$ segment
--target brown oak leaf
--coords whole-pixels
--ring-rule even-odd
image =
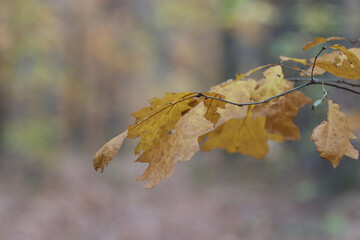
[[[321,157],[330,161],[334,167],[337,167],[340,161],[344,155],[356,159],[358,158],[358,152],[353,146],[350,142],[350,139],[354,139],[357,137],[350,131],[345,114],[340,111],[339,105],[334,103],[330,100],[328,100],[328,121],[324,121],[314,129],[311,138],[314,143],[315,143],[317,150]]]

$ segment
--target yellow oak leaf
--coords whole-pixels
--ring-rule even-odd
[[[341,112],[339,105],[334,103],[330,100],[328,100],[328,121],[324,121],[314,129],[311,138],[315,144],[318,152],[321,157],[330,161],[334,167],[337,167],[341,159],[344,155],[356,159],[358,158],[358,152],[353,146],[350,142],[350,139],[355,139],[356,137],[350,130],[345,114]]]
[[[128,130],[127,130],[115,137],[105,144],[103,146],[95,155],[93,160],[93,164],[94,168],[96,171],[100,168],[102,173],[104,171],[104,167],[108,165],[109,162],[113,159],[115,155],[118,151],[128,134]]]
[[[313,72],[313,76],[325,74],[323,73],[327,72],[317,64],[319,62],[328,62],[335,63],[339,62],[339,60],[336,60],[341,57],[341,52],[339,51],[334,51],[330,53],[325,53],[324,55],[320,56],[317,58],[317,62],[315,66]],[[314,62],[314,58],[313,58],[309,61],[311,61],[311,66],[305,70],[309,75],[312,73],[312,66]],[[300,71],[300,75],[303,76],[309,76],[301,72]]]
[[[340,40],[347,40],[347,38],[343,37],[332,37],[326,38],[320,37],[316,37],[315,39],[305,44],[302,49],[305,50],[306,50],[315,46],[329,41]]]
[[[196,94],[189,92],[181,92],[179,93],[166,93],[162,99],[157,97],[155,97],[147,101],[150,103],[150,106],[143,108],[138,111],[131,114],[131,116],[135,117],[136,118],[135,122],[139,122],[145,119],[152,114],[156,113],[158,111],[156,110],[161,110],[162,108],[167,106],[179,100],[180,100]],[[192,97],[191,100],[192,102]]]
[[[251,99],[252,99],[256,102],[262,101],[269,98],[282,93],[287,89],[289,88],[289,86],[287,82],[284,78],[284,77],[281,66],[274,66],[264,71],[265,83],[256,90],[251,94]],[[274,103],[273,101],[272,104]]]
[[[316,66],[317,66],[334,75],[340,77],[350,79],[360,79],[360,62],[359,57],[360,59],[359,51],[353,51],[350,49],[346,49],[344,46],[337,44],[335,45],[329,46],[334,49],[340,50],[345,56],[343,57],[336,58],[334,62],[328,61],[320,61],[316,62]]]
[[[205,142],[200,148],[204,151],[208,151],[217,148],[222,148],[226,150],[231,153],[235,153],[235,152],[243,154],[250,155],[258,159],[260,159],[264,157],[268,151],[268,146],[267,142],[269,139],[281,141],[284,139],[280,136],[275,136],[272,134],[268,134],[265,130],[265,117],[261,116],[254,119],[252,117],[253,115],[250,108],[249,114],[245,118],[241,119],[231,119],[227,121],[208,134],[208,138]]]
[[[137,160],[137,162],[146,162],[150,164],[143,174],[137,178],[137,181],[147,181],[144,186],[149,189],[153,188],[155,186],[173,173],[175,164],[178,161],[187,161],[199,150],[198,137],[205,134],[214,128],[214,124],[205,118],[204,117],[207,111],[207,107],[201,102],[180,119],[176,124],[174,132],[170,135],[164,136],[160,143],[142,154]]]
[[[128,127],[128,138],[134,138],[141,137],[139,142],[135,149],[135,154],[139,154],[143,151],[147,151],[148,150],[160,142],[160,139],[167,135],[171,131],[174,129],[176,123],[184,113],[185,113],[195,105],[189,106],[190,102],[194,103],[194,99],[195,93],[183,92],[180,93],[168,93],[162,98],[164,99],[154,98],[149,101],[151,105],[132,114],[136,118],[135,123]]]
[[[254,116],[266,116],[265,128],[269,133],[282,135],[285,139],[294,140],[300,140],[300,132],[298,128],[293,121],[297,115],[300,108],[305,105],[312,103],[312,100],[302,93],[298,91],[294,92],[286,95],[281,99],[274,104],[268,107],[260,105],[254,108]]]

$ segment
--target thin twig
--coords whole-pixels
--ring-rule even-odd
[[[352,87],[360,87],[360,84],[356,84],[348,81],[344,79],[334,79],[322,78],[318,78],[316,79],[320,82],[329,82],[341,84],[348,85]],[[307,77],[286,77],[286,80],[294,82],[307,81],[311,81],[311,78]],[[347,79],[350,80],[356,80],[354,79]],[[358,79],[357,81],[359,81]]]
[[[322,84],[324,85],[333,87],[348,91],[353,93],[358,94],[360,95],[360,92],[352,89],[337,85],[337,84],[330,83],[324,82],[319,82],[315,83],[312,84]]]
[[[347,80],[342,79],[341,80],[337,80],[336,83],[350,85],[348,86],[355,87],[360,87],[360,84],[351,83],[346,81]]]
[[[311,81],[311,78],[307,77],[285,77],[286,80],[294,82],[307,81]]]
[[[314,76],[313,72],[314,74],[314,70],[316,63],[316,62],[319,56],[323,51],[327,49],[327,47],[322,47],[322,48],[316,56],[315,56],[313,65],[311,71],[311,81],[313,82],[317,80],[314,80]]]
[[[292,89],[277,95],[273,96],[262,101],[249,103],[237,103],[225,100],[225,99],[218,98],[210,96],[208,96],[202,93],[198,93],[198,96],[202,96],[202,97],[216,100],[220,101],[241,107],[242,106],[256,105],[266,103],[274,99],[285,95],[300,89],[313,84],[315,84],[311,82],[307,82]]]
[[[196,97],[202,97],[210,99],[212,99],[220,101],[241,107],[242,106],[256,105],[266,103],[276,98],[278,98],[285,95],[305,87],[312,85],[319,85],[319,84],[333,87],[348,91],[360,95],[360,92],[352,89],[340,86],[335,84],[324,82],[320,82],[316,80],[315,82],[311,82],[311,81],[308,82],[298,86],[292,89],[277,95],[273,96],[262,101],[249,103],[237,103],[233,102],[220,98],[209,96],[205,94],[201,93],[197,93]]]

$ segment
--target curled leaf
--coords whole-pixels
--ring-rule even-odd
[[[312,108],[311,108],[314,112],[316,107],[317,107],[325,101],[326,98],[327,100],[328,91],[325,91],[322,97],[323,98],[318,99],[312,104]]]
[[[280,56],[280,59],[283,61],[291,61],[303,64],[304,65],[308,64],[307,63],[307,59],[291,58],[283,56]]]
[[[100,168],[102,173],[104,170],[105,166],[109,165],[108,164],[114,157],[118,151],[128,134],[128,130],[125,131],[112,139],[110,141],[103,145],[104,146],[100,149],[98,151],[95,155],[93,160],[93,164],[94,168],[96,171]]]
[[[347,40],[347,38],[343,37],[330,37],[328,38],[318,37],[313,40],[307,43],[303,46],[302,50],[306,50],[315,46],[329,41],[340,40]]]

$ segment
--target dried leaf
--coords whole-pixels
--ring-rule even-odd
[[[297,115],[300,108],[307,104],[312,103],[312,100],[302,93],[296,90],[294,93],[288,94],[274,104],[268,107],[265,107],[260,105],[254,108],[254,116],[266,116],[265,128],[269,133],[282,135],[285,139],[294,140],[300,140],[300,132],[298,128],[293,121]]]
[[[204,116],[206,119],[210,121],[215,125],[221,117],[219,113],[217,112],[218,108],[221,109],[221,108],[224,109],[226,104],[225,102],[220,101],[209,98],[203,100],[204,104],[207,109],[207,110]],[[224,95],[218,93],[212,92],[208,93],[204,93],[205,95],[213,97],[225,99]]]
[[[305,50],[306,50],[315,46],[329,41],[340,40],[347,40],[347,38],[343,37],[330,37],[328,38],[318,37],[316,38],[312,41],[305,44],[302,49]]]
[[[217,148],[222,148],[226,150],[231,153],[235,153],[235,152],[253,156],[258,159],[260,159],[264,157],[268,151],[268,146],[267,141],[270,139],[281,141],[284,139],[280,136],[275,136],[266,132],[264,127],[265,125],[265,117],[261,116],[254,119],[252,117],[252,113],[250,110],[249,113],[245,118],[241,119],[231,119],[219,126],[214,130],[207,135],[208,137],[207,141],[202,145],[201,149],[204,151],[208,151]]]
[[[311,138],[314,143],[315,143],[317,150],[321,157],[330,161],[334,167],[338,166],[341,159],[344,155],[356,159],[358,158],[358,152],[353,146],[350,142],[350,139],[354,139],[357,137],[350,131],[345,114],[340,111],[339,105],[334,103],[330,100],[328,100],[328,121],[324,121],[318,126],[314,129]]]
[[[319,67],[336,76],[349,79],[360,79],[360,61],[359,59],[360,55],[356,55],[359,51],[353,51],[346,49],[344,46],[336,44],[338,45],[334,45],[330,46],[331,48],[339,50],[347,57],[343,58],[339,58],[341,57],[335,59],[335,62],[325,61],[318,61],[315,65]]]
[[[284,78],[284,77],[281,66],[275,66],[268,69],[263,73],[265,77],[265,83],[251,94],[251,99],[252,99],[256,102],[262,101],[269,98],[282,93],[286,91],[285,90],[289,88],[289,86],[287,82]],[[273,105],[274,101],[272,101]]]
[[[151,105],[132,114],[136,118],[135,123],[128,127],[128,137],[133,138],[142,137],[135,149],[135,154],[139,154],[143,151],[147,151],[154,146],[159,143],[161,139],[174,129],[176,123],[184,113],[191,109],[194,105],[190,106],[189,103],[194,102],[194,98],[192,98],[195,94],[187,92],[183,92],[179,93],[168,93],[162,98],[164,99],[154,98],[149,101]]]
[[[113,159],[115,155],[118,151],[128,134],[128,130],[127,130],[115,137],[105,144],[103,146],[95,155],[93,160],[93,164],[94,168],[96,171],[100,168],[102,173],[104,171],[104,167],[108,165],[109,162]]]
[[[199,150],[198,137],[205,134],[213,129],[214,127],[213,123],[204,118],[207,109],[202,102],[192,109],[177,122],[173,133],[164,137],[160,143],[144,153],[138,158],[137,162],[148,162],[149,166],[142,175],[137,178],[137,181],[147,181],[144,186],[150,189],[172,174],[174,169],[175,163],[178,161],[187,161]]]
[[[244,81],[228,81],[226,85],[218,85],[211,88],[211,90],[220,94],[226,96],[226,100],[237,103],[247,103],[251,102],[250,97],[251,92],[256,88],[257,82],[251,79]],[[216,126],[218,126],[222,124],[226,121],[230,119],[235,118],[239,119],[244,118],[247,114],[248,108],[247,106],[239,107],[235,105],[230,104],[226,104],[224,109],[218,109],[217,112],[222,116]]]
[[[323,74],[326,72],[323,68],[319,67],[318,62],[328,62],[335,63],[340,61],[336,60],[341,57],[341,52],[339,51],[334,51],[330,53],[326,53],[322,56],[318,57],[317,62],[314,68],[313,74],[314,76]],[[310,75],[312,71],[312,66],[311,66],[306,70],[305,71]],[[300,75],[303,76],[308,76],[301,72]],[[312,65],[313,65],[314,59],[313,57],[311,60]]]

